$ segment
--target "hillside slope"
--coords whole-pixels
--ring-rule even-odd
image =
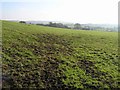
[[[2,61],[3,65],[3,87],[10,88],[16,87],[19,88],[46,88],[44,89],[51,88],[57,88],[61,89],[68,88],[74,89],[83,88],[95,88],[93,89],[102,88],[118,88],[118,49],[118,36],[117,32],[103,32],[91,31],[73,30],[56,28],[31,25],[23,24],[12,22],[3,21],[3,43],[2,41],[3,47],[2,46],[3,53],[3,57]]]

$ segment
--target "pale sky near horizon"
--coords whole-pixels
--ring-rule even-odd
[[[33,20],[50,21],[61,21],[65,22],[82,23],[86,23],[103,24],[117,24],[118,22],[118,1],[120,0],[4,0],[0,1],[0,6],[2,5],[0,12],[2,16],[0,16],[0,19],[7,20]]]

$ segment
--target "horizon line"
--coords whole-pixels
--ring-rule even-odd
[[[57,21],[53,20],[24,20],[12,19],[0,19],[0,20],[11,21],[39,21],[52,22],[58,22],[69,23],[73,23],[86,24],[107,24],[114,25],[118,25],[120,23],[86,23],[74,22],[70,21],[72,22],[68,21],[61,21],[55,20]]]

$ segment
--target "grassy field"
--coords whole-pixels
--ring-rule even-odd
[[[116,32],[104,32],[96,31],[74,30],[57,28],[32,25],[22,24],[13,22],[3,21],[2,41],[3,47],[2,46],[3,56],[2,60],[3,66],[3,87],[10,88],[8,87],[14,88],[12,87],[21,88],[46,88],[44,89],[51,88],[55,88],[61,90],[65,88],[74,89],[82,88],[86,89],[87,88],[91,89],[106,88],[118,88],[118,75],[119,77],[118,70],[118,33]]]

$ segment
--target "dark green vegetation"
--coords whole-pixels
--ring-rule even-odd
[[[111,88],[111,89],[120,87],[118,85],[118,36],[117,32],[104,32],[75,30],[64,29],[48,27],[34,25],[30,25],[11,22],[3,21],[3,56],[2,63],[3,61],[3,87],[20,88],[26,88],[24,87],[31,88],[57,88],[61,89],[68,88],[74,89],[81,88],[89,88],[93,89],[102,88]]]

